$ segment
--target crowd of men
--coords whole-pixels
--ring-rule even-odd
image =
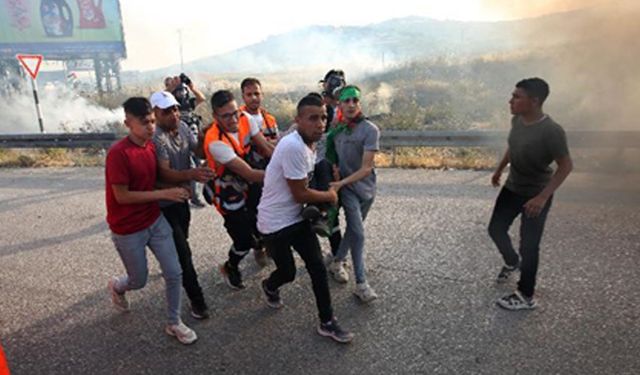
[[[166,287],[167,311],[166,332],[184,344],[194,343],[198,335],[180,319],[182,287],[188,296],[191,316],[196,319],[209,319],[209,309],[193,263],[189,242],[190,206],[202,207],[195,181],[203,184],[203,198],[219,212],[231,242],[226,261],[218,267],[225,283],[234,290],[245,289],[240,263],[250,252],[262,268],[272,259],[276,269],[260,284],[267,306],[276,309],[283,308],[282,287],[294,280],[296,272],[293,249],[299,254],[310,276],[319,319],[317,333],[345,344],[353,339],[353,334],[339,325],[333,311],[328,275],[341,283],[349,282],[347,259],[350,253],[355,282],[354,295],[365,304],[379,297],[366,278],[364,222],[376,196],[375,154],[379,151],[380,130],[363,113],[361,105],[362,93],[359,87],[346,84],[344,71],[332,69],[321,81],[323,93],[310,93],[298,101],[294,123],[285,130],[263,106],[262,84],[257,78],[246,78],[240,83],[243,105],[238,102],[230,90],[217,90],[210,98],[213,122],[204,124],[193,114],[194,107],[207,100],[187,75],[165,78],[165,90],[153,93],[150,98],[132,97],[123,104],[128,135],[109,149],[106,162],[106,188],[107,218],[115,247],[127,273],[110,279],[108,285],[113,305],[121,311],[129,311],[128,292],[145,287],[148,273],[146,248],[150,249],[160,264]],[[572,169],[564,130],[542,111],[542,105],[549,93],[548,85],[542,79],[534,78],[518,82],[510,100],[513,117],[508,149],[492,177],[492,183],[498,187],[503,170],[510,164],[509,178],[498,196],[488,230],[504,259],[497,282],[506,281],[513,272],[522,271],[516,292],[497,301],[499,306],[510,310],[535,309],[534,293],[540,240],[554,192]],[[512,221],[522,213],[520,250],[515,252],[508,234]],[[331,254],[323,258],[318,236],[329,238]],[[338,209],[343,211],[346,222],[343,236],[338,221]],[[554,160],[559,165],[555,173],[548,167]]]

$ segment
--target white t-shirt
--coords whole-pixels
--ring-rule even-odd
[[[252,122],[256,123],[259,129],[262,129],[264,123],[264,119],[261,112],[258,112],[258,113],[254,115],[247,112],[245,112],[249,117],[249,121]]]
[[[225,164],[233,160],[237,155],[232,147],[226,143],[222,141],[214,141],[209,144],[208,148],[210,153],[214,160],[218,163]],[[250,136],[253,137],[260,132],[260,128],[255,121],[250,120]],[[239,140],[238,133],[237,132],[233,133],[227,133],[229,136],[233,137],[235,141],[241,145],[243,144],[242,140]]]
[[[301,180],[308,177],[314,168],[315,160],[315,153],[304,142],[298,132],[295,131],[281,139],[277,145],[266,170],[261,200],[258,206],[257,229],[264,234],[270,234],[297,223],[303,220],[301,216],[302,204],[296,203],[286,180]]]

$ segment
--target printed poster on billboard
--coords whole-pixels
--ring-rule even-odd
[[[41,54],[48,60],[60,60],[90,58],[126,58],[119,0],[0,0],[0,58],[13,58],[17,53]]]

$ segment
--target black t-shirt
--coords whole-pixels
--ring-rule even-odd
[[[550,166],[553,161],[569,155],[569,151],[565,132],[561,126],[547,116],[538,123],[525,125],[519,117],[515,116],[512,120],[512,127],[508,139],[510,163],[510,171],[505,187],[516,194],[532,197],[540,193],[546,187],[554,171]]]

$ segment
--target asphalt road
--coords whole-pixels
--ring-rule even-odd
[[[198,323],[189,317],[184,303],[184,321],[198,332],[199,341],[187,348],[163,333],[164,302],[163,283],[156,261],[150,260],[151,274],[147,288],[129,295],[133,312],[121,315],[112,308],[106,289],[107,278],[124,270],[113,247],[105,221],[103,169],[0,169],[0,336],[13,374],[359,374],[640,374],[640,290],[640,177],[573,174],[557,195],[549,217],[543,243],[537,295],[540,308],[531,312],[507,312],[495,307],[496,298],[511,291],[516,282],[499,286],[493,281],[502,263],[485,230],[497,191],[489,185],[490,172],[380,169],[379,193],[366,224],[368,279],[381,297],[370,305],[359,304],[351,294],[353,284],[341,285],[331,282],[334,309],[343,325],[357,334],[351,345],[340,345],[315,334],[316,314],[309,279],[300,261],[296,281],[281,290],[286,307],[278,312],[267,308],[258,285],[273,266],[260,270],[249,257],[242,264],[248,288],[238,293],[227,289],[215,268],[224,259],[230,242],[223,230],[222,221],[212,208],[193,210],[191,245],[200,279],[213,314],[210,320]]]

